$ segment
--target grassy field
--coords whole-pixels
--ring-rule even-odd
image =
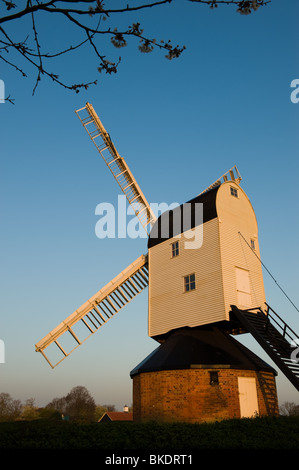
[[[161,424],[153,422],[145,423],[95,423],[87,425],[67,422],[54,422],[43,420],[0,423],[0,449],[36,449],[109,450],[113,451],[120,450],[136,449],[156,451],[172,450],[176,452],[180,450],[251,449],[299,450],[299,416],[282,417],[273,418],[262,418],[230,420],[213,423],[195,424],[174,423],[170,424]]]

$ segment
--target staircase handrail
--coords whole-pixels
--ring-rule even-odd
[[[269,318],[271,318],[274,323],[283,331],[282,335],[286,340],[288,339],[286,338],[291,339],[291,343],[295,343],[299,345],[299,336],[292,329],[274,310],[270,305],[265,302],[266,307],[267,305],[266,315],[269,322]],[[279,319],[282,324],[282,325],[276,320]],[[293,334],[293,337],[290,335]],[[271,310],[272,314],[270,312]]]

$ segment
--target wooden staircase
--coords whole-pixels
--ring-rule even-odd
[[[233,322],[238,322],[245,331],[251,333],[252,335],[276,365],[295,387],[299,392],[299,353],[297,361],[294,357],[295,348],[299,348],[299,337],[281,318],[267,303],[267,309],[265,313],[261,308],[242,310],[232,304],[231,308],[230,317]]]

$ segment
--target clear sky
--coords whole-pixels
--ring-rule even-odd
[[[60,76],[70,83],[98,79],[98,85],[76,94],[65,90],[43,77],[34,96],[35,72],[22,63],[29,77],[24,78],[1,62],[0,77],[4,82],[6,90],[15,100],[15,104],[0,104],[1,168],[1,306],[0,337],[5,343],[5,363],[0,364],[0,390],[22,401],[33,397],[39,406],[45,405],[55,397],[63,397],[76,385],[85,386],[98,404],[115,404],[117,409],[132,402],[132,382],[128,373],[159,344],[147,337],[147,289],[53,371],[36,351],[34,345],[130,263],[147,251],[146,239],[100,239],[95,235],[96,207],[101,202],[117,203],[118,187],[90,140],[74,112],[88,101],[92,103],[119,152],[126,160],[149,202],[183,203],[195,196],[236,163],[243,178],[242,186],[252,202],[258,221],[262,260],[295,304],[299,308],[298,203],[298,124],[299,104],[291,101],[291,81],[299,78],[298,43],[298,23],[299,5],[297,0],[272,0],[272,4],[249,16],[238,15],[233,7],[224,6],[212,11],[206,6],[181,0],[171,5],[120,18],[125,25],[139,20],[150,36],[187,46],[180,59],[169,61],[158,51],[145,55],[140,53],[133,41],[123,50],[107,47],[116,59],[121,51],[123,58],[116,76],[98,75],[96,57],[89,48],[57,60]],[[264,277],[267,300],[295,331],[299,330],[299,314],[265,270]],[[278,370],[277,386],[280,401],[298,401],[298,393]],[[58,45],[60,40],[56,29],[43,17],[40,40],[43,45],[47,38]],[[242,341],[271,365],[270,360],[253,339],[243,336]],[[26,35],[25,22],[20,21],[13,26],[22,40]],[[72,33],[65,28],[66,43]]]

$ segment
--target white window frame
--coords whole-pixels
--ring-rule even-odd
[[[178,256],[179,256],[180,251],[179,242],[180,241],[176,241],[171,244],[171,250],[172,258],[174,258]]]
[[[230,195],[237,198],[239,197],[238,190],[238,189],[232,186],[230,186]]]
[[[184,292],[190,292],[196,290],[196,280],[195,273],[191,273],[191,274],[184,276]],[[191,276],[194,277],[192,281],[191,279]]]

